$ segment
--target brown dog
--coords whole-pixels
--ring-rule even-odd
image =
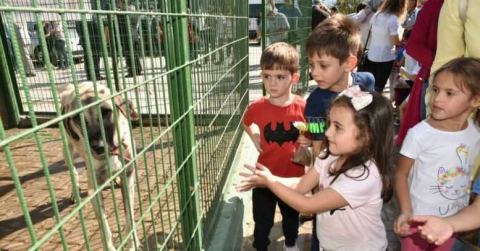
[[[123,157],[126,163],[132,159],[134,153],[131,134],[129,126],[126,101],[118,95],[113,102],[109,99],[99,104],[103,120],[100,123],[97,106],[93,106],[83,111],[86,126],[87,136],[82,131],[79,112],[65,119],[64,125],[68,135],[68,147],[72,156],[75,151],[86,161],[88,180],[88,195],[94,194],[94,180],[91,176],[91,170],[93,169],[98,186],[104,184],[110,177],[108,170],[105,149],[109,152],[109,161],[111,173],[114,174],[123,167],[120,155],[120,147],[123,151]],[[119,175],[120,180],[119,184],[121,189],[126,220],[125,232],[124,236],[131,231],[134,219],[133,207],[134,203],[134,168],[131,164],[125,171],[126,175]],[[100,191],[99,204],[95,198],[91,200],[97,220],[100,226],[104,225],[106,250],[111,251],[116,250],[113,243],[112,236],[105,213],[103,198]],[[68,84],[58,88],[61,100],[61,112],[65,114],[79,109],[73,84]],[[79,97],[82,107],[96,101],[93,82],[85,82],[78,85]],[[97,83],[98,98],[103,99],[111,95],[110,89],[103,85]],[[136,250],[139,243],[135,230],[127,243],[127,250]],[[130,102],[130,118],[138,121],[138,116]],[[118,111],[118,122],[114,122],[113,107]],[[75,203],[75,193],[72,186],[71,203]],[[104,128],[106,142],[102,139],[100,127]],[[72,168],[76,178],[78,188],[78,174],[75,168]],[[87,137],[89,142],[89,148],[87,151],[85,143]],[[90,153],[92,157],[92,165],[87,161]],[[64,151],[65,163],[67,159]],[[118,133],[121,139],[119,140]]]

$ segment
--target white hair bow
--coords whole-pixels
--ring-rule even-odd
[[[351,100],[352,104],[357,111],[362,109],[367,106],[372,102],[373,98],[373,97],[370,93],[361,91],[360,87],[357,85],[355,85],[343,91],[338,95],[340,96],[344,96],[344,95],[350,98],[351,98]]]

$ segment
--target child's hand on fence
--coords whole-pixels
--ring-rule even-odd
[[[440,245],[450,238],[454,232],[453,227],[444,219],[434,216],[416,216],[411,219],[415,222],[425,223],[417,227],[422,237],[430,243],[435,243],[435,245]]]
[[[311,146],[312,145],[312,141],[306,137],[302,134],[300,135],[299,136],[297,141],[299,142],[299,143],[301,147],[307,148]]]
[[[394,223],[394,232],[399,235],[402,236],[408,236],[411,234],[409,230],[410,228],[412,218],[412,214],[407,212],[408,213],[401,213],[397,218]]]
[[[252,140],[256,148],[259,152],[259,153],[263,153],[263,150],[261,145],[261,141],[260,134],[258,133],[256,133],[252,135]]]

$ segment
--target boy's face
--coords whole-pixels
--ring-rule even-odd
[[[289,70],[267,70],[263,69],[261,73],[261,77],[263,81],[266,90],[270,95],[271,98],[284,98],[289,96],[291,92],[291,86],[297,83],[299,77],[297,73],[292,74]]]
[[[346,60],[344,63],[340,64],[339,59],[324,53],[320,56],[316,52],[310,57],[308,58],[310,70],[312,77],[317,83],[317,84],[320,89],[324,89],[336,92],[342,91],[348,87],[348,73],[352,71],[355,66],[357,60],[353,63],[352,57]]]

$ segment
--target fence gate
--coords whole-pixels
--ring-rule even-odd
[[[145,250],[200,250],[204,247],[219,207],[224,185],[242,132],[241,118],[248,103],[248,0],[0,0],[2,48],[0,52],[1,72],[8,78],[3,84],[11,91],[10,100],[17,105],[18,113],[28,115],[32,128],[6,130],[0,122],[0,250],[102,250],[113,240],[114,249],[128,250],[130,243]],[[60,105],[61,95],[69,92],[73,97],[62,112]],[[77,154],[69,151],[67,135],[77,141]],[[105,168],[87,170],[84,166],[91,166],[100,161],[106,161]],[[131,204],[133,221],[128,221],[125,212]],[[95,210],[106,215],[105,221],[97,221]],[[135,182],[130,187],[126,181],[131,174]],[[85,81],[93,82],[89,91],[85,91]],[[51,116],[51,120],[39,122],[44,115]],[[89,187],[89,176],[96,179]],[[135,121],[135,110],[141,119]],[[103,201],[104,207],[95,206]],[[126,187],[123,197],[121,187]],[[108,226],[113,234],[108,236]],[[71,89],[65,84],[74,84]],[[71,205],[71,198],[77,201]]]

